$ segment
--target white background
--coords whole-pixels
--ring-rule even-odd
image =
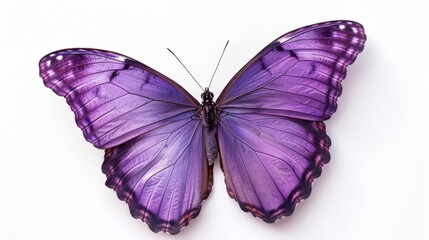
[[[39,0],[35,1],[1,1],[0,6],[0,151],[0,239],[288,239],[429,239],[428,120],[428,67],[429,7],[427,1],[361,1],[340,0],[318,1],[162,1],[56,1]],[[85,141],[66,102],[44,86],[38,75],[38,61],[43,55],[58,49],[74,47],[89,47],[113,50],[128,55],[141,61],[172,78],[187,89],[198,99],[201,91],[167,50],[166,46],[173,49],[203,85],[207,85],[225,42],[231,41],[211,89],[217,96],[233,75],[264,46],[283,33],[305,25],[334,19],[348,19],[358,21],[365,26],[368,39],[364,51],[349,69],[338,111],[327,123],[329,134],[332,139],[332,159],[314,185],[312,196],[298,206],[293,216],[272,224],[267,224],[241,211],[236,203],[227,196],[221,170],[216,165],[214,190],[208,200],[204,202],[200,215],[178,235],[155,234],[141,221],[132,218],[125,203],[118,200],[113,191],[104,186],[105,177],[100,170],[103,154]]]

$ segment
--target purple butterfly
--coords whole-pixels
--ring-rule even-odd
[[[291,215],[297,203],[310,195],[312,181],[320,176],[323,165],[330,161],[329,149],[331,142],[326,133],[324,121],[330,118],[337,108],[337,99],[342,92],[341,81],[346,77],[346,69],[363,49],[366,38],[362,24],[350,21],[330,21],[301,28],[283,35],[271,43],[260,52],[235,75],[215,102],[208,88],[203,91],[201,104],[178,84],[157,71],[131,58],[113,52],[91,49],[66,49],[49,54],[41,59],[39,65],[44,84],[57,94],[65,97],[75,115],[77,125],[82,129],[85,139],[98,148],[105,149],[105,159],[101,169],[107,176],[106,185],[116,191],[119,199],[126,201],[133,217],[141,219],[155,232],[161,231],[176,234],[200,213],[202,201],[209,196],[212,186],[213,161],[219,156],[229,195],[238,202],[241,208],[266,222],[271,223],[285,216]]]

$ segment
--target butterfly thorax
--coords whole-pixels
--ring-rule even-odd
[[[214,96],[212,92],[211,93],[207,87],[201,96],[202,98],[202,105],[200,115],[202,117],[204,130],[204,136],[206,155],[210,165],[213,163],[217,156],[218,151],[216,137],[215,137],[217,129],[218,113],[218,109],[216,104],[213,100]]]
[[[201,115],[203,119],[204,127],[211,129],[215,129],[217,125],[217,121],[218,109],[215,102],[213,100],[213,93],[211,92],[206,88],[204,92],[203,92],[201,96],[202,98],[202,110]]]

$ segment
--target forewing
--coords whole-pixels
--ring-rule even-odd
[[[254,113],[278,115],[314,121],[322,121],[330,118],[337,108],[337,99],[342,92],[341,81],[345,78],[347,66],[354,62],[357,56],[363,49],[366,38],[363,26],[358,23],[350,21],[331,21],[301,28],[281,36],[266,47],[238,72],[223,91],[217,101],[219,107],[225,111],[234,108],[244,113]]]
[[[297,203],[310,195],[312,181],[321,174],[322,166],[330,160],[329,150],[330,140],[325,131],[325,126],[323,122],[314,122],[273,115],[247,114],[230,112],[220,120],[218,131],[219,148],[222,166],[229,195],[236,200],[244,211],[249,212],[267,222],[271,223],[284,216],[291,215]]]
[[[162,231],[176,234],[194,218],[199,214],[202,200],[208,196],[212,185],[212,166],[208,166],[204,153],[201,121],[187,117],[155,129],[116,147],[106,150],[105,159],[102,169],[107,177],[106,185],[116,191],[119,198],[128,203],[132,216],[146,222],[152,231],[157,232]]]
[[[40,75],[43,79],[46,86],[52,89],[56,94],[65,97],[75,115],[77,125],[81,128],[87,141],[99,148],[107,148],[115,146],[151,130],[181,119],[191,113],[195,113],[199,103],[180,86],[165,76],[143,64],[128,57],[115,53],[101,50],[89,49],[67,49],[51,53],[42,58],[39,63]]]

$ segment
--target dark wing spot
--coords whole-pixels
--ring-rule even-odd
[[[285,51],[285,50],[282,45],[278,45],[276,48],[277,51],[281,52]]]
[[[352,28],[349,24],[345,24],[345,28],[343,30],[347,32],[353,33],[353,29]]]
[[[290,50],[289,53],[291,57],[298,59],[297,55],[296,54],[293,50]]]
[[[118,70],[117,70],[113,71],[113,72],[110,76],[109,81],[111,81],[116,77],[119,75]]]
[[[260,60],[263,71],[264,70],[268,69],[267,68],[267,67],[264,61],[262,59]]]
[[[127,70],[131,67],[130,66],[129,64],[125,64],[123,68],[123,70]]]
[[[317,69],[315,64],[313,63],[312,62],[311,67],[310,74],[313,74],[316,70]]]
[[[328,38],[333,36],[333,33],[331,29],[327,28],[326,28],[321,32],[321,36],[325,37],[329,37]]]
[[[149,76],[145,78],[142,78],[141,80],[142,82],[140,86],[140,91],[142,92],[144,90],[146,83],[147,85],[150,81]]]

